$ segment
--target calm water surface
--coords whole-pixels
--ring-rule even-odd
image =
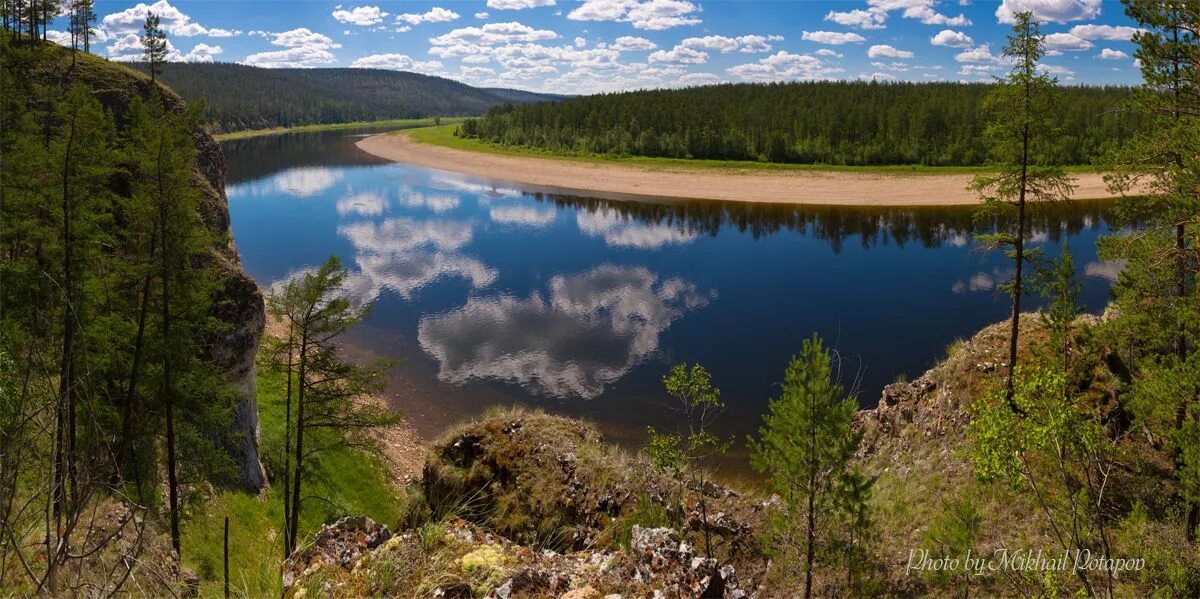
[[[710,369],[729,406],[723,432],[741,437],[755,430],[789,358],[814,331],[839,350],[860,374],[860,404],[873,407],[883,386],[901,376],[916,377],[943,356],[947,345],[1007,316],[1007,300],[994,290],[1011,273],[1002,256],[976,248],[969,208],[877,209],[769,206],[710,202],[634,202],[554,194],[520,185],[381,161],[353,147],[363,132],[336,131],[233,141],[223,145],[229,164],[228,194],[235,238],[247,271],[265,288],[338,254],[351,269],[350,290],[357,300],[376,304],[370,319],[350,340],[358,353],[405,358],[391,381],[393,400],[427,436],[496,404],[523,404],[596,419],[612,438],[639,443],[647,425],[667,422],[671,416],[659,381],[671,363],[700,362]],[[1099,311],[1118,269],[1096,260],[1095,239],[1107,231],[1104,203],[1075,203],[1036,211],[1032,241],[1053,256],[1065,239],[1075,254],[1087,309]]]

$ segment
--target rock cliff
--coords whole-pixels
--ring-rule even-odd
[[[232,236],[225,188],[226,166],[219,144],[204,130],[199,128],[193,133],[197,150],[196,183],[202,194],[199,207],[203,224],[212,232],[215,242],[208,256],[222,281],[214,305],[215,314],[227,327],[220,337],[211,341],[211,357],[227,375],[238,394],[235,418],[225,438],[231,452],[239,467],[241,484],[249,490],[259,490],[268,484],[259,456],[258,443],[258,419],[255,360],[264,323],[264,307],[262,295],[254,281],[244,273]],[[48,84],[62,84],[69,73],[71,83],[81,83],[90,87],[107,110],[111,111],[120,126],[133,97],[150,98],[153,87],[149,77],[120,65],[82,53],[76,66],[69,68],[69,54],[63,52],[59,63],[50,60],[39,66],[33,76]],[[177,112],[184,110],[185,102],[172,91],[160,85],[159,89],[168,108]]]

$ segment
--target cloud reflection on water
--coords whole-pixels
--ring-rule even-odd
[[[609,247],[626,247],[642,249],[658,249],[665,245],[684,245],[693,241],[698,235],[669,224],[641,221],[626,216],[615,210],[603,208],[593,211],[580,211],[575,215],[579,230],[589,236],[603,238]]]
[[[552,277],[547,294],[535,291],[525,298],[503,295],[470,298],[463,307],[440,314],[423,316],[418,326],[418,340],[423,350],[440,362],[439,378],[447,383],[462,384],[474,379],[494,379],[519,384],[535,393],[562,398],[572,397],[593,398],[658,349],[661,335],[673,322],[688,312],[704,307],[716,293],[701,292],[695,285],[681,278],[662,279],[646,268],[603,265],[580,274]]]

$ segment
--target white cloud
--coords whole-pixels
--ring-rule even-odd
[[[877,68],[888,71],[899,72],[906,72],[915,68],[907,63],[894,61],[890,63],[878,62],[872,62],[871,65]]]
[[[396,22],[405,22],[411,25],[416,25],[425,22],[447,22],[459,19],[460,15],[454,11],[439,7],[435,7],[424,13],[419,14],[409,13],[401,14],[396,16]]]
[[[996,9],[995,14],[999,22],[1009,24],[1013,23],[1016,14],[1022,12],[1032,12],[1036,20],[1043,22],[1065,23],[1070,21],[1089,20],[1100,16],[1102,0],[1002,0],[1000,6]]]
[[[329,50],[341,48],[341,44],[336,43],[326,35],[314,32],[306,28],[298,28],[288,31],[275,33],[259,32],[251,32],[251,36],[261,34],[272,37],[271,45],[287,48],[286,50],[262,52],[249,55],[242,62],[249,65],[267,68],[309,68],[331,63],[337,60]]]
[[[773,81],[803,79],[817,79],[828,78],[832,75],[844,71],[839,68],[826,66],[820,59],[806,54],[801,55],[789,53],[785,51],[780,51],[775,54],[762,59],[756,63],[744,64],[728,68],[727,72],[743,80],[752,81]]]
[[[955,55],[955,61],[962,63],[971,63],[998,64],[1005,61],[1002,56],[991,54],[990,49],[988,44],[983,44],[979,46],[962,52]]]
[[[749,35],[736,37],[729,37],[717,35],[709,35],[711,36],[687,38],[681,41],[679,46],[696,50],[709,50],[724,53],[739,51],[749,53],[770,51],[771,45],[767,42],[783,39],[778,36]]]
[[[342,47],[326,35],[314,32],[306,28],[298,28],[291,30],[273,34],[272,45],[293,48],[299,47],[329,49],[336,49]]]
[[[1140,30],[1135,27],[1086,24],[1072,27],[1069,33],[1080,38],[1090,40],[1128,41]]]
[[[869,48],[868,53],[868,58],[896,58],[905,59],[914,57],[911,51],[900,50],[890,45],[874,45]]]
[[[574,45],[578,48],[584,48],[587,44],[587,40],[582,37],[575,37],[574,41]]]
[[[623,36],[617,38],[609,47],[622,52],[631,51],[645,51],[657,48],[657,44],[645,38],[630,36]]]
[[[569,12],[568,19],[586,21],[614,21],[631,23],[635,28],[645,30],[664,30],[679,26],[694,25],[702,22],[693,14],[700,11],[700,7],[687,0],[583,0],[580,6]]]
[[[199,43],[187,54],[182,57],[184,61],[189,62],[209,63],[214,62],[214,56],[218,55],[223,53],[223,49],[219,46],[212,46],[203,43]]]
[[[46,36],[48,40],[61,46],[70,47],[72,42],[70,33],[54,30],[46,30]]]
[[[720,77],[711,73],[688,73],[679,77],[677,81],[681,86],[697,86],[718,83],[722,81]]]
[[[430,43],[435,46],[451,46],[467,44],[490,45],[519,42],[528,42],[555,39],[559,37],[557,33],[549,30],[539,30],[517,22],[506,23],[488,23],[480,27],[467,27],[454,30],[446,34],[429,39]]]
[[[1122,51],[1105,48],[1095,57],[1102,60],[1110,60],[1127,59],[1128,55]]]
[[[833,45],[840,45],[848,43],[860,43],[866,40],[860,35],[851,32],[847,33],[823,31],[804,31],[802,34],[802,40],[824,44]]]
[[[358,58],[349,66],[353,68],[363,68],[430,72],[442,68],[443,64],[438,61],[417,61],[406,55],[394,54],[382,54],[370,55]]]
[[[484,20],[488,18],[489,17],[489,13],[485,12],[477,12],[473,15],[477,19]]]
[[[347,10],[343,9],[335,10],[331,15],[337,22],[352,24],[360,26],[370,26],[381,22],[389,13],[381,11],[378,6],[362,6]]]
[[[120,62],[135,62],[144,60],[144,50],[139,36],[135,34],[127,34],[111,42],[107,48],[108,59]],[[165,62],[178,62],[186,60],[183,56],[168,38],[166,45]]]
[[[1068,80],[1072,80],[1074,78],[1075,72],[1068,67],[1056,65],[1038,64],[1037,66],[1037,70],[1050,75],[1058,76],[1062,76]]]
[[[266,68],[310,68],[334,62],[336,59],[332,53],[325,49],[316,47],[293,47],[285,50],[262,52],[249,55],[242,61],[246,64]]]
[[[1045,36],[1045,49],[1052,51],[1080,51],[1089,49],[1094,46],[1091,42],[1069,33],[1054,33]]]
[[[191,20],[191,17],[172,5],[166,0],[160,0],[150,5],[139,3],[132,7],[103,17],[98,32],[98,41],[103,41],[141,32],[148,12],[152,12],[159,17],[162,29],[171,36],[182,37],[209,35],[216,37],[227,37],[240,34],[240,31],[221,29],[209,29]]]
[[[954,48],[971,48],[974,44],[974,40],[965,33],[954,31],[946,28],[934,36],[930,38],[930,44],[937,46],[942,46]]]
[[[708,53],[679,45],[668,51],[657,51],[650,54],[648,58],[649,62],[653,63],[702,64],[706,63],[708,59]]]
[[[992,64],[962,64],[957,74],[964,76],[991,77],[1001,68],[1000,65]]]
[[[844,55],[831,49],[823,48],[816,51],[815,54],[821,56],[829,56],[833,57],[840,58],[844,57]]]
[[[877,11],[869,11],[858,9],[843,12],[831,11],[824,17],[824,20],[831,21],[840,25],[862,29],[885,29],[886,13]]]
[[[555,0],[488,0],[486,5],[490,8],[500,10],[519,10],[538,7],[548,6],[552,6],[556,4]]]
[[[901,11],[902,18],[919,20],[923,24],[932,25],[954,26],[959,27],[972,25],[972,21],[962,14],[952,17],[940,13],[933,8],[937,0],[868,0],[869,11],[885,15],[894,11]]]
[[[484,67],[461,66],[459,73],[460,77],[467,80],[482,80],[494,76],[496,73],[495,69]],[[518,69],[514,72],[521,73],[522,71]]]

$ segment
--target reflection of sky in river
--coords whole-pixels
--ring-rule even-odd
[[[996,290],[1012,273],[1001,255],[977,250],[967,209],[883,210],[748,206],[711,203],[633,203],[526,193],[516,186],[401,165],[348,165],[344,157],[335,167],[309,162],[232,182],[228,189],[236,241],[248,272],[267,286],[339,254],[352,272],[346,287],[356,301],[376,304],[368,327],[408,340],[409,358],[427,364],[445,390],[495,388],[516,401],[553,402],[561,408],[588,399],[586,413],[597,419],[653,420],[661,398],[660,379],[670,363],[686,361],[708,365],[730,404],[728,431],[741,435],[754,429],[789,357],[815,331],[864,369],[861,404],[873,405],[881,387],[899,375],[916,376],[942,356],[948,344],[1006,316],[1007,304]],[[1100,205],[1065,206],[1035,218],[1031,242],[1052,256],[1065,238],[1075,254],[1087,307],[1098,311],[1121,265],[1096,261],[1093,241],[1105,228]],[[254,159],[231,152],[230,161]]]

